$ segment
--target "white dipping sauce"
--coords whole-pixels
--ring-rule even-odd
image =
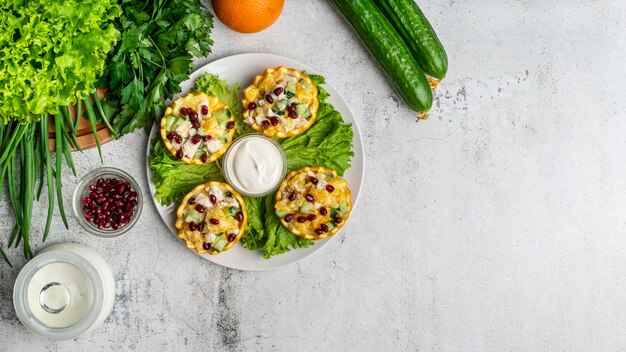
[[[282,181],[285,166],[282,152],[276,144],[266,138],[256,135],[252,135],[243,139],[232,146],[227,158],[225,162],[231,184],[240,191],[248,195],[260,195],[268,192],[274,189]]]

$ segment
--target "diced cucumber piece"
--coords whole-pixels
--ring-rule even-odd
[[[193,221],[193,222],[198,223],[202,214],[192,208],[188,211],[187,216],[185,219],[186,222],[189,223]]]
[[[333,218],[337,216],[339,208],[338,210],[338,208],[335,208],[331,209],[331,218]]]
[[[298,83],[300,83],[306,90],[310,90],[311,89],[311,85],[310,84],[307,80],[303,79],[300,79]]]
[[[202,149],[202,145],[200,145],[199,150],[195,153],[193,158],[196,159],[197,159],[201,158],[204,153],[204,151]]]
[[[312,203],[308,202],[304,202],[302,206],[299,209],[300,213],[305,214],[307,214],[310,210],[313,205]]]
[[[183,118],[180,118],[174,122],[172,126],[173,131],[174,130],[181,126],[185,121],[187,119]]]
[[[326,224],[328,227],[329,231],[334,230],[332,229],[336,228],[336,225],[332,222],[327,222]]]
[[[285,94],[287,98],[290,98],[296,95],[296,82],[289,82],[285,88]]]
[[[281,211],[276,211],[276,215],[280,218],[281,218],[287,215],[287,212]]]
[[[299,104],[296,108],[296,111],[299,117],[307,118],[311,116],[310,111],[307,105],[303,104]]]
[[[211,247],[216,251],[219,252],[221,252],[226,244],[228,243],[226,236],[224,234],[220,234],[213,243]]]
[[[207,135],[206,131],[205,131],[202,127],[198,129],[197,132],[198,134],[202,136]]]
[[[171,115],[171,114],[166,117],[165,130],[171,130],[174,123],[176,122],[177,118],[175,115]]]
[[[225,124],[227,123],[230,118],[231,115],[229,110],[228,109],[224,109],[214,113],[213,116],[218,122],[220,125]]]
[[[231,191],[227,191],[223,194],[227,197],[232,197],[233,195],[233,193]]]
[[[287,106],[287,99],[284,99],[277,102],[276,106],[278,109],[279,110],[285,110],[285,109]]]
[[[350,210],[348,204],[345,202],[341,202],[339,206],[339,214],[343,216],[343,215],[347,214]]]
[[[219,139],[221,143],[225,145],[226,144],[228,139],[227,135],[224,135],[219,138]]]

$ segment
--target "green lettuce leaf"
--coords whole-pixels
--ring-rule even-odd
[[[113,20],[120,15],[120,8],[115,0],[31,0],[27,1],[9,0],[2,3],[0,15],[0,124],[16,121],[23,123],[35,121],[43,114],[57,114],[60,107],[76,102],[77,98],[84,99],[95,90],[95,84],[105,68],[106,55],[114,46],[120,34],[113,24]]]
[[[180,203],[186,194],[199,184],[212,180],[217,181],[223,181],[221,173],[215,163],[200,166],[187,164],[175,158],[165,146],[160,138],[153,140],[154,145],[149,158],[150,167],[153,173],[153,180],[156,186],[156,192],[155,197],[160,204],[167,205],[174,203]]]

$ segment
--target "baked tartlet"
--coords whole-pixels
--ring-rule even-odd
[[[226,183],[212,181],[196,187],[186,195],[177,211],[176,227],[179,231],[178,235],[185,243],[188,248],[193,249],[198,253],[216,255],[229,249],[240,240],[247,226],[247,209],[242,197]]]
[[[289,231],[301,237],[316,240],[335,235],[346,222],[352,209],[351,193],[346,180],[338,175],[334,170],[317,166],[319,167],[307,167],[291,172],[282,183],[276,195],[275,211],[281,222]]]
[[[166,110],[161,122],[161,135],[168,150],[177,158],[189,164],[203,165],[213,162],[225,153],[232,140],[234,133],[234,117],[228,106],[215,96],[210,96],[204,93],[190,93],[185,96],[177,99]]]
[[[244,110],[244,121],[254,129],[272,137],[281,138],[297,135],[307,130],[315,121],[319,107],[318,92],[317,87],[307,75],[295,69],[281,67],[275,68],[267,68],[262,75],[257,75],[250,86],[244,89],[244,98],[242,102]]]

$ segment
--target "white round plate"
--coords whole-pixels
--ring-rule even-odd
[[[291,59],[271,54],[250,53],[230,56],[217,60],[199,68],[190,75],[190,79],[181,84],[182,92],[173,98],[175,99],[191,91],[197,78],[206,72],[217,75],[231,86],[238,82],[243,89],[251,83],[255,75],[263,73],[266,68],[282,66],[293,68],[313,74],[320,74],[317,70]],[[251,251],[243,247],[242,243],[237,243],[233,248],[221,254],[213,256],[206,254],[201,256],[206,259],[220,265],[235,269],[256,271],[273,269],[294,263],[314,253],[326,245],[334,238],[339,237],[341,232],[329,238],[317,241],[310,247],[295,249],[268,259],[264,259],[261,251]],[[330,95],[327,101],[333,105],[342,115],[346,123],[352,124],[354,132],[354,157],[350,167],[344,175],[352,192],[353,212],[358,199],[362,184],[364,165],[364,155],[360,132],[354,115],[343,98],[329,83],[324,83],[324,87]],[[156,192],[155,186],[152,180],[152,174],[148,161],[146,165],[151,195],[158,211],[173,236],[177,237],[178,232],[175,227],[177,204],[165,207],[158,203],[154,196]],[[147,156],[150,152],[150,141],[159,135],[159,121],[153,126],[150,136],[147,149]],[[181,241],[180,251],[195,252],[186,248]]]

